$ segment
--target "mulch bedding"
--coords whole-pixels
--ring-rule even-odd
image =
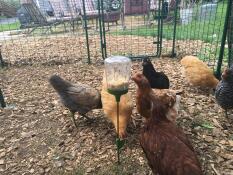
[[[78,81],[92,86],[100,90],[104,65],[98,53],[91,65],[85,64],[82,53],[79,57],[75,53],[68,59],[58,54],[54,51],[50,51],[51,54],[57,54],[56,57],[51,56],[41,60],[45,52],[41,55],[34,55],[36,59],[24,59],[25,64],[20,61],[20,55],[18,55],[18,62],[12,61],[10,57],[5,61],[13,62],[12,66],[0,70],[0,87],[2,88],[8,107],[4,109],[0,109],[0,174],[107,174],[116,174],[118,170],[121,174],[132,174],[136,175],[151,174],[151,172],[138,141],[138,135],[143,124],[143,119],[137,113],[135,107],[133,111],[132,119],[127,130],[128,132],[127,142],[121,153],[122,164],[117,167],[116,158],[116,149],[115,142],[116,134],[113,126],[104,115],[102,110],[97,110],[91,111],[88,115],[96,120],[90,124],[77,114],[76,117],[80,127],[75,128],[67,110],[62,106],[56,93],[48,82],[48,78],[53,74],[57,74],[66,79],[74,83]],[[204,174],[211,175],[215,174],[228,175],[233,175],[233,132],[231,120],[226,119],[224,112],[216,103],[213,95],[208,92],[189,86],[185,80],[181,73],[181,64],[175,59],[163,58],[153,60],[154,65],[158,71],[164,71],[168,76],[171,82],[171,89],[183,89],[184,93],[182,96],[179,114],[177,124],[182,127],[192,142],[194,146],[203,168]],[[142,70],[141,61],[134,61],[132,65],[132,72],[137,72]],[[135,101],[135,84],[130,80],[130,90],[133,94],[132,100]],[[37,50],[31,49],[34,53],[28,54],[32,56]],[[72,50],[79,52],[73,47]]]

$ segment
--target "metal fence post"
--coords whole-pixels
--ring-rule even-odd
[[[103,6],[104,8],[103,0],[101,0],[101,5],[102,7],[101,12],[102,16],[101,14],[102,19],[103,33],[103,41],[104,53],[105,59],[107,57],[106,42],[106,35],[105,26],[104,17],[105,19],[104,15],[104,11]]]
[[[6,107],[6,103],[5,103],[3,94],[0,88],[0,107],[2,108]]]
[[[161,9],[161,14],[160,12],[161,16],[160,21],[161,19],[160,26],[160,37],[159,35],[160,39],[159,38],[160,41],[160,45],[159,54],[159,58],[161,56],[162,50],[163,34],[163,19],[165,14],[164,13],[164,9],[163,11],[164,7],[164,0],[161,0],[162,3],[160,7],[161,7],[160,11]]]
[[[175,20],[173,32],[173,39],[172,50],[171,57],[175,57],[176,55],[175,51],[175,47],[176,33],[177,19],[178,9],[178,5],[179,1],[176,0],[175,11],[175,19],[173,20]]]
[[[217,65],[217,68],[215,74],[217,78],[220,78],[221,76],[221,69],[224,53],[224,49],[226,41],[228,27],[230,14],[231,14],[232,6],[232,2],[233,0],[228,0],[226,15],[225,20],[223,33],[222,37],[220,50],[219,57]]]
[[[99,22],[100,38],[100,43],[102,56],[103,60],[107,57],[106,46],[105,28],[104,21],[104,15],[103,2],[102,0],[98,0],[98,10]]]
[[[87,52],[88,60],[88,64],[92,63],[91,62],[90,59],[90,55],[89,40],[88,32],[87,23],[86,11],[85,4],[85,0],[82,0],[83,10],[84,20],[83,18],[84,22],[84,26],[86,38]]]
[[[98,10],[99,24],[100,40],[101,52],[103,60],[106,58],[104,58],[103,47],[103,42],[102,39],[103,41],[103,37],[102,34],[103,36],[102,31],[102,25],[101,16],[101,12],[100,8],[101,8],[100,0],[96,1],[98,2]]]
[[[163,0],[159,0],[158,3],[159,3],[158,6],[158,13],[157,11],[158,15],[157,17],[158,21],[158,26],[157,37],[157,41],[153,43],[156,44],[157,44],[157,51],[156,56],[159,57],[160,57],[161,51],[161,44],[162,46],[161,41],[161,37],[162,33],[161,29],[162,25],[161,22],[162,24],[162,17],[163,19],[162,13],[163,15],[162,10],[162,4]]]
[[[2,50],[1,49],[2,45],[0,43],[0,67],[3,68],[4,66],[4,62],[2,56]]]
[[[233,4],[231,4],[231,8],[229,17],[229,21],[227,34],[228,48],[228,66],[231,66],[233,63],[233,11],[232,13],[233,7],[232,8]]]

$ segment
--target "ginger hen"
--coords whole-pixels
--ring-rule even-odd
[[[154,174],[165,175],[202,175],[200,164],[197,158],[193,148],[190,142],[187,137],[182,130],[176,127],[176,125],[167,119],[166,115],[170,107],[175,101],[175,99],[168,95],[166,98],[171,100],[161,101],[160,97],[156,96],[151,89],[148,81],[142,74],[136,74],[133,78],[138,87],[137,96],[138,101],[137,105],[145,105],[145,107],[151,109],[147,111],[145,117],[143,112],[141,115],[146,118],[146,122],[140,134],[140,144],[146,156],[148,163]],[[141,92],[144,94],[142,98]],[[147,114],[150,113],[150,115]]]
[[[151,104],[148,100],[147,94],[153,94],[159,97],[164,103],[168,103],[169,102],[170,104],[168,112],[166,115],[169,120],[173,122],[175,122],[178,115],[178,112],[180,100],[181,96],[177,94],[181,94],[183,92],[169,89],[151,89],[151,88],[150,84],[143,83],[145,82],[149,82],[146,78],[146,77],[141,74],[137,74],[132,78],[135,82],[135,78],[137,77],[140,77],[142,82],[142,84],[138,84],[138,86],[137,93],[136,104],[138,112],[143,116],[149,118],[151,115]]]
[[[126,94],[122,95],[120,100],[119,107],[119,137],[122,139],[126,137],[126,129],[131,117],[133,108],[131,93],[129,92]],[[101,95],[103,107],[104,112],[106,117],[111,120],[111,121],[115,127],[115,128],[117,132],[117,104],[114,96],[113,95],[108,93],[107,90],[106,76],[104,72],[103,79],[103,81]]]
[[[85,114],[94,109],[98,109],[102,108],[101,96],[98,90],[95,89],[87,85],[86,85],[79,83],[73,84],[64,80],[60,77],[56,75],[54,75],[50,77],[49,81],[50,83],[57,92],[59,94],[61,101],[65,107],[66,107],[70,110],[71,114],[71,116],[76,127],[78,127],[78,126],[75,121],[74,114],[75,116],[75,112],[77,112],[82,116],[90,120],[90,118],[85,115]]]

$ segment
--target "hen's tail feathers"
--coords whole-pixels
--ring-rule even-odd
[[[51,84],[56,91],[60,92],[65,91],[68,87],[72,86],[71,83],[68,82],[63,79],[57,75],[52,75],[49,79],[50,84]]]

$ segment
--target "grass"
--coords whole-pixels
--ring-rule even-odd
[[[0,16],[0,19],[4,19],[8,17],[5,16]]]
[[[0,24],[0,32],[7,31],[15,30],[20,28],[20,22],[18,21],[15,22],[10,24]]]
[[[206,42],[210,42],[221,39],[223,27],[224,27],[224,22],[226,11],[227,3],[225,0],[224,2],[220,2],[217,7],[216,15],[214,16],[209,20],[199,20],[198,14],[198,10],[199,8],[197,7],[193,9],[193,18],[191,23],[184,25],[186,24],[179,24],[177,25],[176,38],[178,40],[188,40],[186,39],[195,40],[201,40]],[[132,28],[130,29],[126,29],[126,30],[113,33],[113,34],[122,35],[128,35],[147,36],[153,36],[153,37],[157,36],[157,32],[158,32],[157,28],[154,26],[150,27],[146,26],[141,26],[139,27]],[[168,39],[172,39],[173,37],[173,33],[174,23],[168,24],[167,25],[164,21],[163,31],[163,35],[162,33],[163,38]]]

